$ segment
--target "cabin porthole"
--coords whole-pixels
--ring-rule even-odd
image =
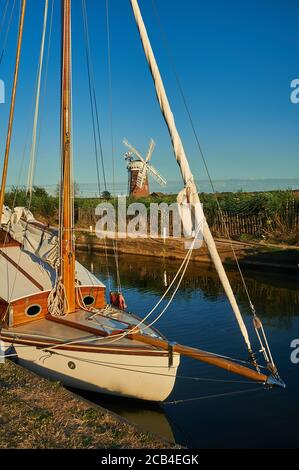
[[[88,307],[92,306],[95,302],[95,298],[91,295],[86,295],[85,297],[84,295],[83,302],[86,307]]]
[[[26,308],[25,313],[28,316],[32,318],[33,317],[37,316],[41,313],[42,309],[42,307],[40,305],[36,304],[32,305],[31,305]]]
[[[75,363],[73,361],[69,361],[68,363],[68,367],[72,370],[74,370],[76,367]]]

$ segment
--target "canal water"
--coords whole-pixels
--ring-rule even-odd
[[[286,389],[268,389],[226,372],[188,358],[182,358],[175,387],[171,395],[164,404],[158,405],[88,393],[84,393],[85,397],[139,425],[143,429],[151,431],[165,438],[192,448],[299,448],[298,424],[299,420],[299,364],[291,362],[291,342],[299,336],[299,304],[298,277],[276,273],[248,270],[244,273],[248,288],[257,312],[264,324],[275,361],[282,377],[287,385]],[[239,359],[247,359],[245,345],[233,314],[212,266],[191,263],[179,291],[167,311],[155,326],[170,340]],[[129,310],[143,317],[155,305],[177,272],[180,262],[171,260],[124,255],[119,255],[119,266],[122,288]],[[116,270],[114,257],[108,257],[108,270],[104,255],[78,253],[78,260],[97,275],[106,285],[108,290],[116,288]],[[252,318],[239,274],[231,269],[228,274],[249,330],[255,350],[259,350],[252,324]]]

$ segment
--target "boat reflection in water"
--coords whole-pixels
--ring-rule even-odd
[[[157,403],[123,398],[111,396],[104,394],[95,393],[75,390],[71,390],[76,394],[118,415],[139,427],[141,431],[145,430],[157,435],[168,442],[174,443],[178,437],[175,438],[171,422],[164,411]]]

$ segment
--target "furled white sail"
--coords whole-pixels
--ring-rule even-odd
[[[59,261],[58,238],[57,230],[44,225],[36,220],[28,209],[21,207],[17,207],[12,211],[6,206],[3,211],[2,222],[2,230],[6,231],[21,246],[11,246],[5,243],[1,248],[0,253],[0,298],[5,301],[9,302],[27,295],[31,295],[40,291],[39,287],[28,279],[25,273],[30,274],[40,285],[44,291],[51,290],[55,283],[56,279],[56,266]],[[82,285],[93,286],[105,286],[97,278],[76,260],[75,268],[77,281]]]
[[[2,228],[8,232],[11,237],[22,245],[25,251],[33,254],[42,259],[54,267],[58,258],[58,234],[56,230],[51,229],[36,221],[32,213],[27,209],[23,207],[17,207],[12,211],[7,207],[5,207],[2,219]]]
[[[180,136],[176,127],[175,121],[166,93],[160,73],[147,33],[137,0],[130,0],[134,15],[140,35],[145,54],[154,82],[157,96],[163,116],[168,127],[171,138],[175,156],[181,171],[182,177],[185,184],[185,189],[188,193],[190,203],[196,204],[200,203],[197,189],[189,165]],[[203,235],[218,274],[222,284],[238,322],[241,331],[249,351],[251,351],[251,346],[247,330],[230,284],[220,258],[213,238],[206,220],[204,220],[203,231]]]

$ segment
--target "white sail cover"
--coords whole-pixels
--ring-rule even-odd
[[[49,291],[53,288],[56,278],[56,274],[55,265],[58,258],[58,231],[42,224],[35,220],[31,212],[24,208],[18,207],[12,211],[5,206],[2,217],[2,229],[6,231],[21,246],[11,246],[8,244],[1,247],[0,252],[0,298],[8,302],[42,291]],[[75,269],[76,271],[76,277],[82,286],[104,286],[99,279],[78,262],[76,261]],[[28,273],[36,282],[32,282],[25,273]]]
[[[54,229],[46,226],[36,221],[32,213],[27,209],[23,207],[17,207],[12,211],[7,207],[5,207],[3,212],[2,221],[2,229],[6,230],[12,238],[20,243],[26,251],[33,254],[49,263],[50,265],[55,266],[58,255],[58,232]]]
[[[168,128],[177,162],[180,168],[185,187],[190,197],[190,202],[196,204],[200,203],[197,189],[190,168],[181,139],[176,126],[174,116],[172,112],[158,67],[148,36],[146,29],[139,7],[137,0],[130,0],[136,22],[145,54],[153,79],[157,96],[162,113]],[[230,284],[220,258],[212,235],[205,219],[203,230],[203,236],[226,294],[228,298],[237,320],[246,344],[249,351],[251,351],[251,346],[247,330]]]

